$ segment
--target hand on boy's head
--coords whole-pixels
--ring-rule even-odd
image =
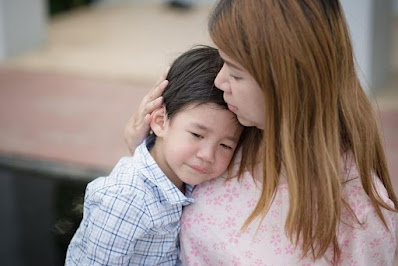
[[[137,111],[132,115],[125,128],[124,135],[125,140],[131,153],[134,153],[135,148],[142,142],[149,133],[150,127],[151,115],[153,111],[162,106],[163,99],[161,95],[162,95],[164,90],[167,86],[168,82],[166,79],[169,70],[169,66],[159,79],[151,90],[142,100],[139,106]]]

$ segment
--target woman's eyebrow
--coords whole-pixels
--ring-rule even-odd
[[[225,63],[230,67],[235,69],[239,71],[243,71],[241,67],[240,69],[240,67],[236,65],[231,62],[224,60]]]
[[[234,68],[239,71],[243,71],[243,69],[237,65],[228,60],[229,59],[222,58],[225,64],[226,64],[230,67]]]

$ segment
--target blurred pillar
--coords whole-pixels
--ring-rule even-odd
[[[4,60],[5,58],[23,53],[42,44],[46,37],[46,24],[47,20],[46,7],[46,0],[0,0],[0,61]]]
[[[368,94],[372,91],[384,87],[389,78],[391,67],[391,54],[393,13],[393,0],[340,0],[343,7],[350,30],[351,39],[353,43],[354,51],[358,65],[358,72],[362,82]]]

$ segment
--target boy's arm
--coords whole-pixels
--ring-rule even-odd
[[[132,194],[128,188],[118,186],[114,186],[109,188],[105,188],[90,195],[89,191],[87,191],[84,206],[84,213],[82,222],[68,248],[67,257],[65,265],[128,265],[134,250],[135,243],[151,228],[151,220],[147,213],[145,204],[142,198]]]

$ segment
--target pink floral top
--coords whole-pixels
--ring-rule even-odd
[[[295,248],[284,233],[284,228],[289,206],[288,185],[282,181],[277,190],[276,196],[270,209],[260,226],[255,221],[242,233],[241,227],[255,206],[261,191],[249,173],[245,173],[240,182],[235,178],[227,181],[222,177],[203,183],[195,188],[193,195],[195,203],[186,207],[182,215],[180,236],[181,248],[181,258],[184,265],[306,265],[332,265],[332,252],[331,247],[323,258],[314,262],[308,257],[301,258],[300,248]],[[382,209],[389,231],[383,225],[364,190],[358,177],[358,173],[354,164],[343,169],[348,182],[344,185],[343,196],[361,222],[362,226],[351,221],[348,211],[343,211],[342,220],[352,222],[340,223],[338,234],[338,242],[343,254],[338,265],[392,265],[395,251],[395,218],[392,212]],[[379,178],[375,178],[378,193],[387,204],[394,206]]]

